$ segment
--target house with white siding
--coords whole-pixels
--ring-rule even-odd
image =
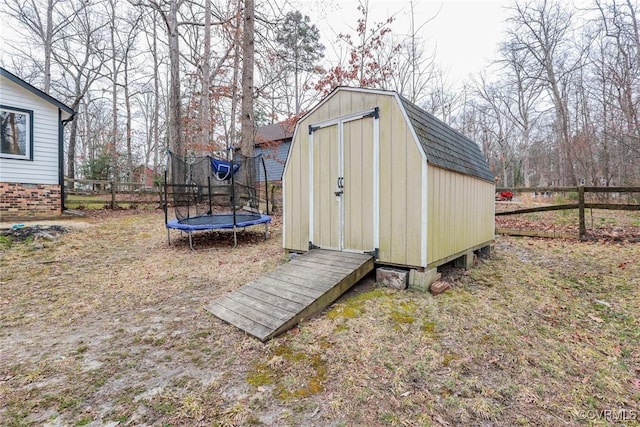
[[[64,129],[65,124],[73,119],[75,113],[73,109],[31,85],[0,66],[0,220],[11,220],[19,218],[34,218],[53,217],[62,214],[64,197],[63,151]]]

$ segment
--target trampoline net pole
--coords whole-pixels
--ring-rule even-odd
[[[233,220],[234,232],[234,239],[235,237],[235,227],[237,223],[236,220],[236,191],[235,184],[236,182],[235,177],[235,173],[232,173],[231,178],[231,203]],[[235,162],[234,158],[232,156],[231,161],[231,166],[232,170],[233,170]]]
[[[164,175],[164,198],[163,205],[165,221],[165,226],[167,225],[168,221],[168,189],[167,174],[167,170],[165,170]]]
[[[261,156],[260,158],[263,170],[264,175],[265,187],[265,193],[266,211],[266,215],[269,215],[269,202],[268,185],[268,181],[266,167],[265,162],[263,157]]]
[[[213,211],[212,208],[212,203],[211,184],[211,180],[210,176],[207,176],[208,188],[208,193],[209,209],[207,213],[209,215],[211,215]]]

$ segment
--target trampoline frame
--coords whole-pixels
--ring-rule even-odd
[[[204,215],[190,216],[180,219],[176,218],[171,220],[168,219],[169,196],[168,190],[169,186],[183,186],[187,184],[168,184],[169,161],[171,156],[171,151],[167,158],[167,167],[164,174],[164,201],[163,205],[165,217],[165,226],[167,230],[168,245],[171,246],[170,230],[175,229],[188,234],[190,250],[194,250],[192,236],[193,231],[199,231],[229,229],[233,230],[234,240],[234,249],[237,245],[237,230],[256,225],[265,224],[265,241],[269,236],[269,224],[271,221],[271,216],[269,216],[268,183],[266,167],[264,160],[260,155],[260,158],[264,178],[266,209],[266,215],[256,212],[249,211],[245,212],[238,212],[236,205],[236,182],[234,177],[235,173],[231,174],[230,181],[232,212],[228,213],[213,213],[212,195],[210,175],[207,179],[209,211]],[[209,218],[213,219],[223,217],[228,217],[227,221],[217,223],[213,221],[200,224],[187,224],[188,221],[196,219]],[[234,163],[232,151],[230,149],[230,162],[232,170],[234,169]],[[249,214],[253,219],[242,221],[241,219]]]
[[[234,215],[233,213],[220,213],[218,214],[213,214],[197,217],[187,218],[186,221],[193,219],[199,219],[207,217],[215,218],[228,217],[232,222],[224,222],[218,223],[210,222],[206,222],[202,224],[186,224],[177,219],[167,221],[166,226],[167,230],[168,244],[171,245],[170,234],[170,229],[175,229],[188,234],[190,250],[194,250],[192,238],[192,233],[195,231],[218,230],[225,229],[232,229],[234,233],[234,247],[237,247],[237,230],[256,225],[265,224],[265,241],[269,236],[269,224],[271,221],[271,217],[267,215],[248,213],[238,213]],[[237,217],[245,216],[246,215],[251,215],[257,218],[252,220],[242,221],[237,221]],[[236,216],[236,222],[233,222]]]

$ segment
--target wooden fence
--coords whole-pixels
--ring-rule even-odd
[[[157,186],[149,188],[142,183],[132,182],[121,182],[105,180],[86,180],[65,178],[65,206],[72,204],[77,204],[81,205],[90,204],[94,205],[103,203],[107,207],[114,209],[118,207],[125,206],[152,205],[161,206],[163,202],[162,188]]]
[[[165,202],[164,185],[148,187],[141,183],[133,182],[121,182],[106,180],[89,180],[65,178],[65,207],[90,205],[115,209],[119,207],[127,207],[145,205],[162,208]],[[229,196],[229,185],[214,185],[212,189],[212,196],[216,204],[223,200],[228,204]],[[275,202],[281,209],[281,184],[277,183],[269,185],[269,202],[272,207]],[[175,185],[167,186],[168,196],[167,200],[170,206],[173,202],[173,192]],[[266,199],[264,192],[260,184],[258,196],[260,202],[264,203]]]
[[[640,194],[640,187],[592,187],[580,186],[578,187],[547,187],[525,188],[497,188],[496,192],[510,191],[516,194],[520,193],[544,194],[567,193],[577,193],[577,203],[569,203],[511,210],[496,212],[496,216],[510,215],[530,213],[572,209],[578,209],[579,213],[579,238],[583,239],[587,236],[585,214],[586,209],[620,210],[627,211],[640,211],[640,205],[639,198],[627,197],[627,202],[632,201],[636,203],[608,203],[586,201],[585,194],[591,193],[605,195],[605,199],[610,200],[614,194],[619,199],[621,194],[630,196],[634,193]]]

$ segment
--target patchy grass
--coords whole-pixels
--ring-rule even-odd
[[[94,196],[76,195],[69,195],[65,201],[65,206],[70,209],[85,209],[96,210],[103,209],[110,206],[111,200],[110,195],[98,195]]]
[[[72,209],[93,211],[105,209],[111,207],[111,195],[108,193],[95,195],[80,195],[78,194],[68,195],[65,200],[65,208]],[[116,204],[119,209],[134,209],[138,206],[138,209],[149,209],[159,205],[159,195],[152,194],[135,196],[117,193],[116,198]],[[144,200],[146,203],[139,203]]]
[[[99,425],[111,422],[123,425],[540,425],[610,425],[605,416],[628,425],[639,425],[640,391],[640,245],[586,242],[500,237],[493,256],[465,274],[456,270],[452,290],[438,296],[412,291],[396,291],[369,284],[357,286],[329,309],[265,345],[207,313],[203,308],[210,300],[234,289],[283,262],[278,218],[273,224],[273,238],[264,242],[261,228],[242,234],[235,250],[229,232],[196,234],[196,251],[190,251],[185,238],[173,233],[171,248],[167,245],[162,213],[119,211],[112,213],[96,212],[80,228],[64,223],[72,231],[41,247],[29,241],[0,246],[0,425]]]

